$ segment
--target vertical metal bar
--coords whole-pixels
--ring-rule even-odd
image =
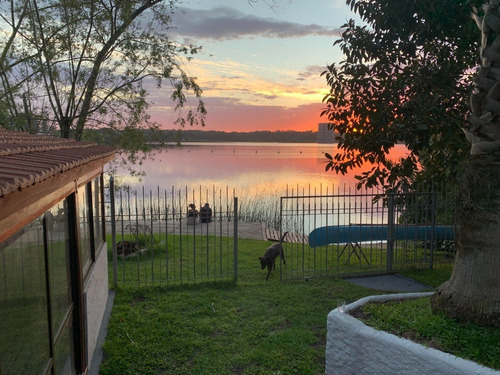
[[[279,221],[280,239],[283,233],[282,222],[283,224],[283,201],[284,197],[281,197],[280,200],[280,212]],[[281,259],[279,259],[280,269],[280,282],[282,279],[282,263]],[[288,196],[288,191],[287,194]]]
[[[196,220],[196,215],[195,218],[195,224],[191,227],[193,227],[193,234],[192,238],[193,242],[193,279],[196,280],[196,225],[197,227]],[[192,192],[193,203],[194,205],[195,199],[195,193],[194,188]]]
[[[326,209],[326,213],[325,224],[326,228],[329,228],[329,205],[328,188],[327,190]],[[325,247],[325,274],[329,273],[328,272],[328,248],[329,244],[327,243]]]
[[[121,232],[121,236],[122,242],[124,239],[124,230],[125,232],[124,222],[125,216],[124,218],[123,201],[124,199],[123,194],[121,189],[120,192],[120,210]],[[123,259],[122,264],[122,282],[125,282],[125,262]]]
[[[154,220],[153,203],[152,190],[150,190],[150,240],[150,244],[151,250],[150,248],[151,264],[151,281],[154,285],[155,278],[154,273]]]
[[[179,250],[180,256],[179,254],[180,261],[179,270],[181,283],[182,283],[183,277],[183,243],[182,230],[182,226],[183,222],[182,222],[184,211],[182,210],[182,206],[181,191],[179,190],[179,213],[180,219],[179,217],[180,238]]]
[[[113,274],[113,286],[116,288],[118,284],[117,275],[117,256],[116,241],[116,237],[115,202],[115,192],[114,179],[112,175],[110,178],[110,189],[109,187],[110,195],[110,200],[111,228],[112,248],[112,252]]]
[[[387,252],[386,269],[387,273],[392,272],[393,252],[394,248],[394,195],[389,193],[388,200],[388,229],[387,248]]]
[[[222,219],[222,188],[219,189],[219,193],[218,212],[217,210],[217,206],[215,203],[214,206],[213,218],[214,224],[214,231],[219,230],[219,275],[222,276],[223,274],[223,257],[222,234],[222,225],[221,227]],[[218,239],[214,238],[214,253],[217,248],[217,240]],[[219,227],[218,229],[216,221],[220,222],[219,223]]]
[[[165,219],[165,276],[167,279],[167,285],[168,283],[169,274],[168,263],[169,252],[168,241],[168,213],[167,194],[167,190],[164,190],[165,199],[164,203]]]
[[[433,188],[431,195],[432,202],[431,203],[432,208],[431,217],[431,226],[432,226],[430,242],[431,241],[430,255],[430,259],[429,266],[431,270],[433,269],[434,259],[434,242],[436,226],[436,197],[437,195]]]
[[[234,242],[233,247],[233,276],[234,282],[236,282],[238,278],[238,198],[234,197],[233,206],[234,204],[234,231],[233,238]]]

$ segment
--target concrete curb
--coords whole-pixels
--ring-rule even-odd
[[[388,374],[411,375],[429,374],[436,375],[499,375],[500,372],[479,365],[474,362],[445,353],[370,327],[347,313],[369,302],[381,302],[404,298],[416,298],[432,295],[432,293],[404,293],[366,297],[346,306],[343,314],[337,308],[328,315],[327,323],[328,329],[326,351],[326,374],[345,375],[351,374],[362,375]]]

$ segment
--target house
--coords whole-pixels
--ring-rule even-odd
[[[92,359],[108,295],[107,247],[105,240],[104,192],[103,166],[113,159],[115,150],[111,147],[78,141],[0,129],[0,374],[85,374]]]

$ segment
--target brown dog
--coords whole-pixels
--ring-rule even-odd
[[[259,258],[261,265],[261,269],[264,269],[267,265],[268,271],[266,278],[266,282],[270,275],[271,271],[275,269],[275,261],[278,256],[283,260],[283,264],[286,264],[284,256],[283,248],[282,244],[283,240],[288,232],[285,232],[281,238],[279,242],[275,243],[268,248],[263,256]]]

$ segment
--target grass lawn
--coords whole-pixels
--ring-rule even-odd
[[[100,375],[156,374],[324,374],[327,313],[336,308],[337,298],[343,298],[349,303],[365,296],[383,293],[354,285],[339,279],[312,279],[308,281],[279,282],[279,272],[273,272],[268,282],[264,281],[267,270],[260,270],[258,258],[268,245],[265,241],[241,240],[239,244],[239,280],[237,284],[231,282],[183,286],[118,289],[116,295],[113,311],[109,324],[104,359],[100,371]],[[451,267],[443,271],[429,272],[419,272],[415,275],[406,274],[430,285],[438,285],[449,277]]]

